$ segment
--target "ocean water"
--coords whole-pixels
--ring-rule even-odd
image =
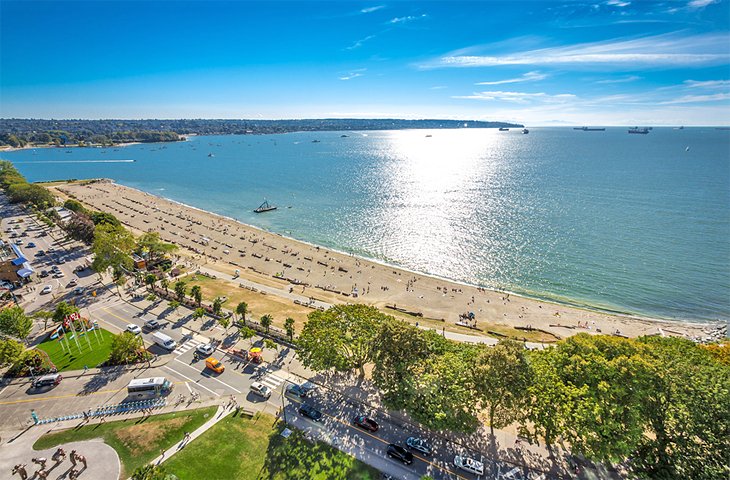
[[[730,132],[707,128],[655,128],[649,135],[628,135],[625,128],[609,128],[604,132],[575,131],[570,128],[533,128],[528,135],[487,129],[350,132],[312,132],[262,136],[206,136],[175,144],[150,144],[116,148],[49,148],[2,153],[31,181],[74,178],[109,177],[120,183],[233,218],[287,236],[447,278],[549,300],[645,316],[705,321],[730,319]],[[266,199],[280,209],[260,215],[251,211]]]

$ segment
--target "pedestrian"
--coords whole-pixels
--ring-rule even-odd
[[[191,438],[191,434],[189,432],[185,432],[184,439],[185,441],[189,441]]]
[[[73,467],[75,467],[77,463],[76,460],[76,450],[72,450],[70,454],[70,460],[72,464]]]
[[[84,374],[86,374],[87,373],[89,368],[88,365],[84,365]]]

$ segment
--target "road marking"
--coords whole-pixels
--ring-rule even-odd
[[[191,378],[167,366],[162,367],[173,372],[194,383],[198,386],[206,390],[207,390],[217,396],[221,396],[221,395],[214,391],[197,382]]]
[[[188,339],[174,350],[173,354],[181,355],[185,353],[191,349],[196,347],[201,344],[200,343],[192,339]]]
[[[12,401],[0,402],[0,405],[7,405],[23,403],[36,402],[51,400],[55,400],[64,398],[83,397],[78,394],[70,394],[68,395],[64,395],[47,397],[27,399],[16,400]],[[109,393],[118,393],[121,389],[115,390],[108,390],[88,393],[83,396],[89,395],[93,395]]]

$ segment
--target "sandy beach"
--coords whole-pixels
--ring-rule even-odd
[[[219,271],[233,274],[238,269],[242,278],[268,284],[275,282],[302,294],[334,303],[366,303],[391,312],[385,305],[422,314],[423,318],[457,327],[457,322],[464,323],[463,333],[479,333],[468,325],[487,331],[490,325],[503,325],[541,329],[563,338],[580,332],[614,334],[630,337],[661,334],[703,339],[715,325],[651,319],[609,314],[526,298],[444,280],[319,247],[264,231],[231,219],[190,207],[108,181],[64,184],[53,187],[63,196],[72,196],[91,208],[111,213],[137,234],[149,231],[159,231],[163,240],[180,245],[180,255],[186,255],[199,264],[205,263]],[[460,314],[473,311],[476,320],[460,321]],[[412,323],[419,321],[419,317],[412,317]]]

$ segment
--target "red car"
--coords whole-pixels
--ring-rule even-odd
[[[357,426],[363,429],[368,431],[375,432],[378,430],[379,426],[374,420],[366,416],[362,415],[363,416],[358,416],[354,418],[353,423]]]

